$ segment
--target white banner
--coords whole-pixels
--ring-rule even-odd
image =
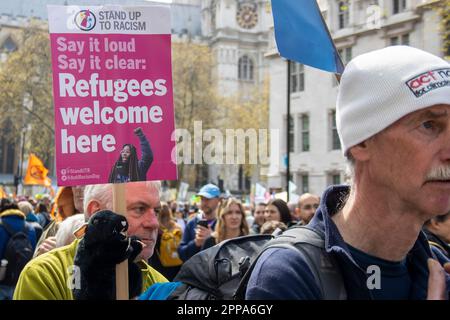
[[[189,184],[182,182],[181,182],[179,187],[177,201],[184,201],[186,200]]]

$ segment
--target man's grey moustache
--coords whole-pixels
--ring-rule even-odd
[[[443,166],[441,167],[433,168],[428,174],[426,178],[426,181],[450,181],[450,166]]]

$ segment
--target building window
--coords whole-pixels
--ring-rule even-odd
[[[348,64],[352,58],[352,47],[348,47],[344,48],[338,49],[338,52],[341,58],[344,65]]]
[[[9,36],[3,44],[2,47],[2,51],[7,52],[12,52],[16,50],[17,48],[17,46],[13,40],[12,40]]]
[[[309,191],[309,175],[307,174],[301,174],[301,190],[302,194],[304,193],[308,193]]]
[[[304,65],[293,61],[290,61],[290,68],[291,88],[291,93],[299,92],[304,91],[305,84],[304,81]]]
[[[238,78],[239,80],[243,80],[252,81],[254,78],[254,65],[252,59],[251,59],[246,55],[245,55],[240,58],[239,57],[238,66]]]
[[[391,37],[390,40],[390,45],[392,46],[399,45],[399,37],[395,36],[397,37]]]
[[[304,114],[302,115],[301,116],[301,151],[304,152],[310,151],[310,138],[309,125],[310,121],[309,119],[309,115],[305,114]]]
[[[406,10],[406,0],[393,0],[393,14],[397,14]]]
[[[294,152],[294,148],[295,144],[294,142],[295,138],[294,129],[294,121],[292,116],[290,114],[289,119],[290,119],[289,124],[289,152]],[[287,120],[286,121],[287,123]],[[286,142],[287,144],[287,141]]]
[[[337,150],[341,149],[341,147],[337,129],[336,122],[336,111],[334,110],[332,110],[330,115],[330,119],[331,137],[331,149],[333,150]]]
[[[338,173],[334,173],[330,174],[330,183],[333,185],[337,185],[341,184],[341,175]]]
[[[349,6],[349,2],[347,1],[339,1],[338,4],[339,5],[338,12],[339,29],[341,29],[345,28],[349,26],[349,11],[350,13]]]
[[[390,44],[391,46],[398,45],[409,45],[410,41],[409,38],[409,34],[404,34],[400,36],[391,37],[390,40]]]

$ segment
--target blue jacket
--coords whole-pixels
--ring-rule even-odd
[[[182,241],[179,246],[178,251],[179,256],[181,260],[185,261],[200,251],[202,247],[197,247],[195,243],[195,231],[198,221],[201,220],[201,215],[197,215],[188,222],[185,228]],[[210,226],[213,231],[216,223],[215,219]]]
[[[259,259],[249,280],[245,299],[276,299],[291,299],[310,300],[323,299],[319,288],[309,267],[300,251],[291,249],[277,248],[267,250]],[[365,271],[357,265],[331,217],[337,210],[338,205],[349,192],[349,186],[332,186],[325,191],[319,208],[308,226],[321,231],[325,234],[325,251],[334,256],[341,272],[347,293],[347,299],[374,299],[366,284],[368,276]],[[427,259],[432,256],[425,234],[421,233],[411,250],[407,255],[408,272],[411,280],[410,299],[425,299],[427,295],[428,279],[428,270]]]
[[[7,210],[1,213],[0,216],[2,222],[6,222],[15,232],[21,231],[24,227],[25,223],[28,234],[30,242],[34,251],[36,246],[37,241],[36,237],[36,233],[34,229],[30,224],[25,221],[25,217],[23,213],[19,210],[11,209],[12,210]],[[0,224],[0,259],[4,258],[3,257],[6,246],[10,237],[4,227]]]

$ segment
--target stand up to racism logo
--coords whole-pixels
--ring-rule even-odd
[[[80,30],[85,31],[89,31],[93,29],[95,27],[96,23],[96,18],[94,14],[89,10],[81,10],[75,15],[74,20],[75,24]]]

